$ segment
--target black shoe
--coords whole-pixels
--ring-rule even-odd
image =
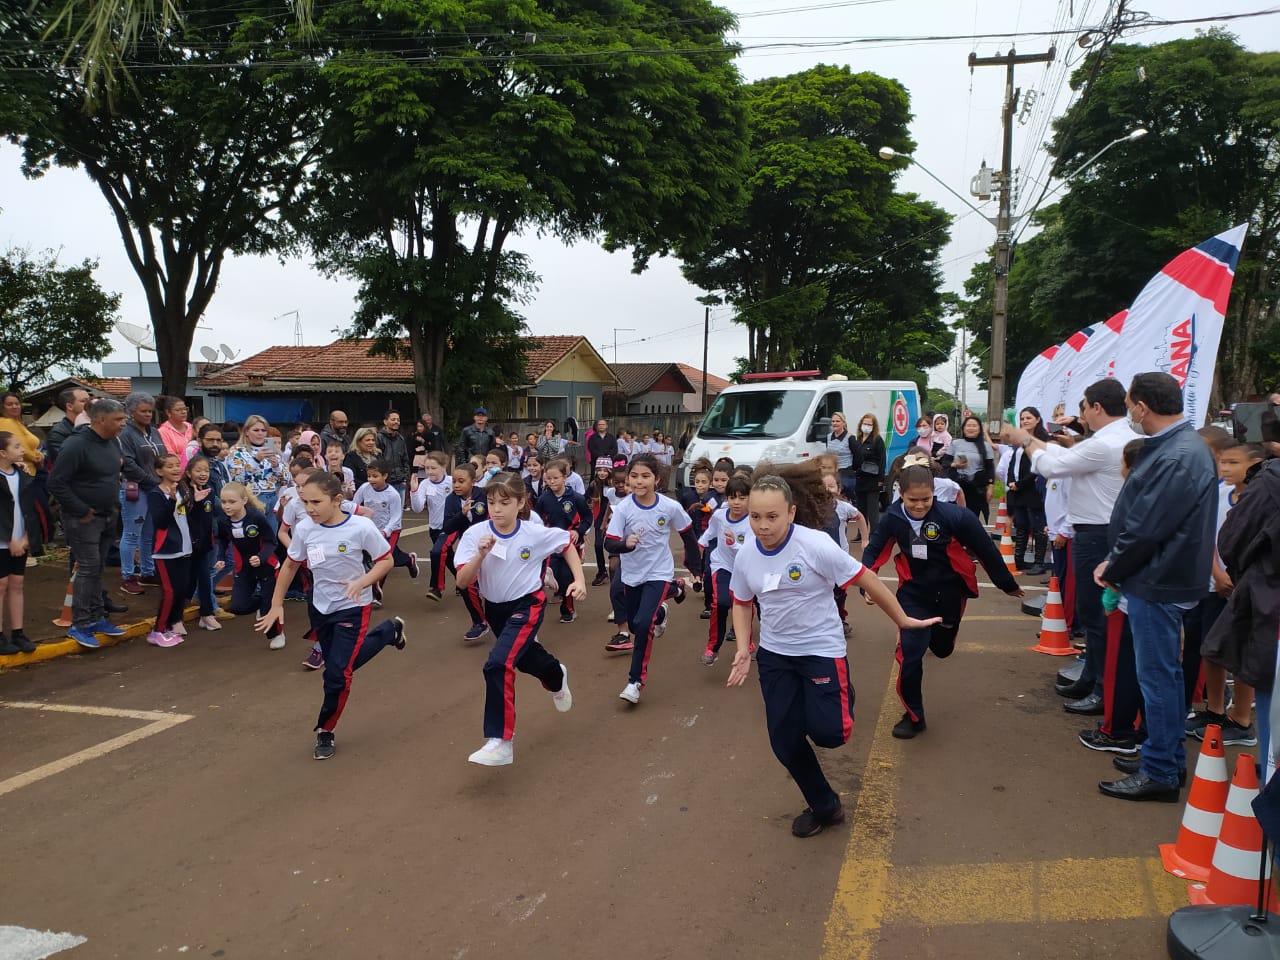
[[[1064,704],[1064,709],[1068,712],[1076,715],[1087,716],[1101,715],[1105,712],[1103,698],[1097,694],[1090,694],[1081,699]]]
[[[105,613],[110,614],[126,613],[129,609],[127,605],[115,603],[111,598],[109,593],[105,589],[102,593],[102,600]]]
[[[1071,639],[1085,639],[1086,635],[1085,631],[1081,629],[1073,629],[1071,632]]]
[[[1122,737],[1114,737],[1098,728],[1092,728],[1080,731],[1078,740],[1087,748],[1102,752],[1109,752],[1126,756],[1137,756],[1139,749],[1138,741],[1134,736]]]
[[[406,646],[405,627],[404,620],[398,616],[393,618],[395,625],[395,638],[392,643],[395,648],[402,651]]]
[[[592,580],[591,585],[593,587],[598,587],[609,582],[609,577],[608,573],[600,573]]]
[[[313,754],[313,758],[317,760],[322,760],[332,758],[335,754],[335,734],[332,732],[326,732],[322,731],[317,733],[316,742]]]
[[[1119,771],[1130,775],[1137,774],[1140,768],[1140,759],[1136,757],[1132,758],[1116,757],[1113,760],[1113,766]],[[1187,774],[1185,767],[1179,770],[1179,787],[1185,786]]]
[[[37,649],[37,645],[28,639],[22,629],[14,629],[10,636],[10,643],[23,653],[32,653]],[[1251,742],[1256,743],[1256,738]]]
[[[1051,571],[1041,563],[1038,563],[1025,571],[1026,575],[1031,576],[1043,576]]]
[[[692,588],[695,593],[702,593],[703,585],[701,580],[695,580],[692,584]]]
[[[910,739],[926,730],[927,726],[924,720],[912,720],[909,713],[904,713],[902,719],[892,728],[892,737],[899,739]]]
[[[1056,676],[1056,685],[1064,687],[1073,684],[1079,681],[1083,674],[1084,662],[1077,658],[1067,667],[1059,671]]]
[[[842,806],[838,806],[834,811],[821,817],[809,808],[793,820],[792,831],[793,835],[799,838],[806,838],[814,836],[823,831],[826,827],[844,822],[844,814]]]
[[[1093,693],[1095,685],[1093,681],[1087,682],[1080,679],[1068,684],[1063,684],[1059,683],[1055,687],[1056,692],[1061,696],[1070,700],[1076,700],[1088,696]]]
[[[703,620],[709,620],[711,617],[711,613],[709,609],[704,609],[699,613],[699,618]]]
[[[442,592],[434,587],[428,590],[426,594],[426,599],[438,602],[442,600]]]
[[[1105,795],[1116,798],[1135,801],[1153,801],[1169,803],[1177,803],[1180,797],[1180,787],[1163,784],[1140,773],[1136,773],[1120,780],[1099,782],[1099,789]]]
[[[0,633],[0,655],[15,655],[22,652],[5,634]]]

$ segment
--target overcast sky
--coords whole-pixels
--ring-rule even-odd
[[[998,167],[1004,70],[987,67],[969,73],[968,53],[992,57],[1016,46],[1020,53],[1042,52],[1056,41],[1058,62],[1021,68],[1016,79],[1023,92],[1036,91],[1029,113],[1015,131],[1014,165],[1021,170],[1020,207],[1029,206],[1039,190],[1047,157],[1039,147],[1048,137],[1045,125],[1070,102],[1066,77],[1084,54],[1073,36],[969,39],[974,36],[1101,25],[1109,0],[855,0],[841,3],[798,0],[728,0],[722,4],[740,17],[738,39],[747,49],[737,63],[747,81],[798,72],[818,63],[845,64],[898,79],[910,92],[917,160],[963,196],[981,161]],[[632,275],[627,253],[609,254],[590,244],[565,247],[553,239],[528,237],[513,245],[528,254],[543,283],[525,312],[532,334],[587,334],[610,361],[616,336],[620,361],[678,361],[701,367],[703,309],[673,260],[656,261],[644,275]],[[0,244],[58,251],[65,260],[99,259],[99,283],[123,295],[122,318],[148,325],[145,301],[103,197],[80,170],[55,170],[35,182],[22,178],[17,147],[0,145]],[[195,339],[196,348],[224,343],[243,354],[294,341],[294,310],[301,323],[304,344],[328,343],[347,323],[353,307],[354,284],[322,278],[304,259],[235,258],[224,264],[221,282]],[[993,228],[921,172],[911,167],[900,178],[901,186],[935,202],[959,218],[943,256],[947,288],[956,291],[993,240]],[[1265,0],[1143,0],[1140,7],[1155,17],[1172,20],[1266,9]],[[709,369],[723,376],[746,351],[746,335],[723,307],[713,312]],[[1234,21],[1229,27],[1251,50],[1280,49],[1280,15]],[[1125,40],[1149,44],[1192,34],[1207,24],[1132,30]],[[931,373],[931,385],[954,390],[955,365],[944,362]],[[962,35],[963,39],[859,44],[858,38],[917,37]],[[113,359],[133,359],[134,351],[115,333]],[[971,379],[968,396],[975,406],[981,402]],[[1134,277],[1135,295],[1148,278]],[[983,208],[994,216],[994,200]]]

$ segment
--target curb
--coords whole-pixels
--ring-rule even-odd
[[[0,672],[73,654],[94,652],[92,648],[81,647],[76,641],[68,638],[61,641],[40,643],[33,653],[26,654],[0,655]],[[147,636],[154,620],[148,620],[140,622],[118,625],[126,632],[117,638],[99,635],[100,649],[106,648],[128,640]],[[199,617],[198,604],[184,608],[183,623],[196,621]],[[233,618],[219,605],[215,614],[220,620]]]

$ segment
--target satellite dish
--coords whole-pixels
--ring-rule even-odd
[[[155,351],[156,347],[153,330],[147,327],[119,320],[115,325],[116,329],[130,344],[141,350]]]
[[[208,362],[215,363],[219,361],[219,354],[217,350],[207,346],[203,346],[199,348],[201,353]]]
[[[222,353],[228,361],[232,361],[238,356],[238,352],[233,351],[227,344],[223,343],[219,345]]]

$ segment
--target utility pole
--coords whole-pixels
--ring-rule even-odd
[[[710,305],[705,305],[704,310],[704,339],[703,348],[702,375],[701,407],[700,412],[705,415],[707,411],[708,388],[707,383],[708,352],[710,317]]]
[[[988,430],[994,433],[1002,427],[1005,399],[1005,347],[1007,320],[1008,276],[1010,261],[1011,206],[1013,181],[1012,161],[1013,131],[1019,91],[1013,84],[1016,65],[1052,62],[1055,57],[1055,48],[1051,46],[1045,54],[1017,55],[1013,49],[1005,56],[979,58],[972,52],[967,60],[971,70],[978,66],[1004,66],[1006,70],[1006,84],[1003,114],[1002,170],[996,175],[1000,192],[996,225],[997,237],[994,264],[994,303],[991,335],[988,404]]]

